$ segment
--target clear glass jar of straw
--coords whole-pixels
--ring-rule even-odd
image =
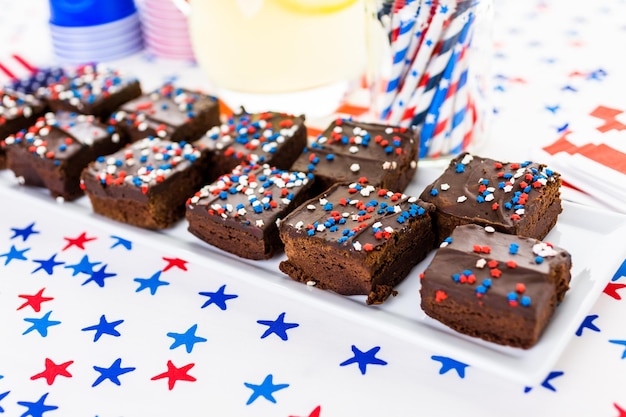
[[[491,65],[492,53],[493,0],[366,0],[368,57],[367,77],[370,90],[370,116],[378,122],[406,127],[413,126],[420,130],[420,160],[444,160],[466,151],[475,151],[487,140],[492,109],[490,98]]]

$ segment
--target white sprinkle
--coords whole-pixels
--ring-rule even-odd
[[[446,191],[450,189],[450,185],[447,183],[443,183],[445,184],[441,184],[440,187],[441,190]]]
[[[485,199],[485,201],[489,202],[494,200],[494,194],[490,194],[492,193],[488,194],[484,197]]]
[[[303,221],[300,221],[298,222],[293,226],[297,229],[295,230],[301,230],[304,225]]]
[[[487,226],[483,229],[487,232],[490,233],[494,233],[495,231],[495,229],[491,226]]]
[[[315,210],[316,208],[316,206],[312,204],[308,204],[310,205],[307,205],[307,209],[310,210]]]
[[[449,244],[449,242],[445,241],[440,244],[440,248],[443,248],[448,246]]]
[[[353,154],[357,153],[359,150],[360,149],[356,146],[352,146],[349,148],[349,152]]]
[[[457,198],[457,202],[460,203],[461,203],[467,200],[467,197],[463,195]]]
[[[56,202],[59,204],[63,204],[65,201],[64,197],[60,196],[56,197]]]
[[[316,284],[316,282],[311,280],[309,281],[307,281],[306,285],[309,286],[315,286]]]
[[[261,228],[264,227],[264,221],[261,219],[257,219],[255,223],[257,227]]]
[[[466,154],[462,160],[461,162],[464,166],[465,165],[469,163],[473,160],[473,156],[470,154]]]
[[[410,167],[413,169],[417,167],[417,161],[413,160],[410,163]]]
[[[350,166],[350,170],[353,172],[358,172],[360,169],[360,165],[355,163]]]
[[[537,255],[543,257],[556,256],[558,252],[554,250],[551,246],[544,242],[541,242],[534,245],[533,246],[532,251]]]
[[[353,244],[355,250],[360,251],[361,251],[361,244],[357,241],[356,240]]]
[[[486,259],[482,258],[477,260],[475,266],[480,269],[484,268],[484,267],[487,263]]]

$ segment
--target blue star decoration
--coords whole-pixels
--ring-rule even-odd
[[[116,240],[110,248],[112,249],[118,246],[120,246],[128,250],[132,250],[132,242],[126,239],[119,237],[120,236],[111,235],[111,239],[112,238]]]
[[[460,378],[465,378],[465,370],[469,365],[449,357],[434,355],[430,358],[441,363],[441,367],[439,371],[440,375],[444,374],[451,370],[455,370]]]
[[[623,353],[621,359],[625,359],[626,357],[626,340],[618,340],[612,339],[614,340],[609,340],[610,343],[619,345],[623,345],[625,348]]]
[[[33,274],[43,269],[48,275],[53,275],[55,267],[66,263],[62,261],[56,261],[57,254],[55,252],[49,259],[45,260],[41,260],[33,259],[32,262],[39,263],[39,267],[38,267],[30,273]]]
[[[626,276],[626,258],[622,263],[618,269],[615,273],[611,280],[612,282],[616,281],[620,278],[624,276]]]
[[[61,324],[61,321],[48,320],[52,312],[53,311],[48,311],[43,317],[39,318],[24,318],[24,321],[32,323],[32,326],[22,333],[23,336],[35,330],[43,337],[47,337],[48,333],[48,327],[49,327]]]
[[[257,323],[264,325],[269,327],[265,331],[261,337],[262,339],[267,337],[273,333],[277,335],[278,337],[284,341],[288,340],[287,331],[292,328],[298,327],[300,325],[297,323],[285,323],[284,318],[286,313],[282,312],[276,320],[258,320]]]
[[[204,308],[212,304],[214,304],[222,310],[226,310],[227,308],[226,301],[239,297],[235,294],[226,294],[225,291],[226,285],[222,285],[217,292],[199,292],[199,295],[205,296],[210,298],[200,307]]]
[[[273,384],[273,374],[268,374],[260,385],[244,382],[245,386],[253,391],[246,404],[249,405],[254,402],[258,398],[262,396],[263,397],[272,403],[276,403],[276,400],[273,396],[274,392],[281,390],[285,388],[289,387],[289,384]]]
[[[35,224],[34,222],[25,228],[19,229],[21,228],[11,228],[14,234],[12,235],[10,239],[14,239],[18,237],[21,237],[23,242],[27,241],[30,236],[34,234],[38,234],[41,232],[34,230],[34,226]]]
[[[588,315],[583,321],[579,327],[576,332],[576,336],[580,337],[582,334],[584,329],[587,328],[596,332],[600,332],[601,330],[592,322],[600,316],[593,314],[595,315]]]
[[[83,273],[89,275],[93,274],[95,265],[96,266],[102,263],[100,262],[90,262],[88,255],[84,255],[81,259],[79,263],[71,265],[64,266],[64,268],[73,269],[72,276],[76,276],[80,273]]]
[[[139,283],[139,286],[135,292],[139,292],[145,289],[149,289],[151,294],[151,295],[155,295],[159,286],[165,286],[170,285],[170,283],[159,279],[161,274],[161,270],[159,270],[149,278],[134,278],[134,281]]]
[[[194,324],[184,333],[167,332],[167,336],[172,338],[175,340],[170,347],[170,351],[180,346],[185,345],[187,353],[191,353],[195,344],[198,343],[207,341],[207,339],[202,337],[196,336],[197,324]]]
[[[10,392],[11,391],[7,391],[3,393],[0,393],[0,401],[2,401]],[[0,406],[0,413],[4,413],[4,409]]]
[[[137,368],[131,367],[121,368],[121,358],[117,358],[112,365],[108,368],[93,366],[94,370],[95,370],[101,374],[94,382],[91,387],[95,387],[107,379],[119,386],[122,385],[118,377],[124,374],[134,371]]]
[[[360,371],[363,376],[366,372],[367,365],[387,365],[387,362],[383,360],[376,357],[376,355],[381,348],[378,346],[374,347],[364,353],[353,344],[351,348],[353,353],[353,357],[348,359],[340,364],[340,366],[345,366],[350,364],[357,363]]]
[[[92,272],[90,277],[81,284],[84,285],[92,281],[96,283],[101,288],[105,286],[105,279],[113,277],[117,275],[116,273],[107,273],[106,270],[108,264],[104,264],[100,269]]]
[[[58,406],[44,404],[46,399],[49,393],[43,395],[35,402],[18,401],[17,404],[26,407],[27,411],[20,416],[23,417],[30,416],[35,417],[40,417],[46,412],[55,410],[59,408]]]
[[[106,319],[104,313],[100,318],[98,324],[86,327],[80,330],[85,331],[95,331],[94,338],[93,342],[97,342],[102,335],[107,334],[115,337],[119,337],[121,333],[114,328],[125,321],[124,320],[120,320],[109,322]]]
[[[541,386],[545,388],[554,392],[557,392],[556,388],[552,385],[551,381],[556,378],[561,377],[565,373],[561,371],[551,371],[541,384]],[[525,387],[524,392],[525,393],[529,393],[532,389],[532,387]]]
[[[6,257],[6,259],[4,265],[8,265],[11,261],[16,260],[27,260],[26,256],[23,254],[30,250],[30,248],[19,250],[13,245],[12,245],[8,253],[0,254],[0,258],[5,257]]]

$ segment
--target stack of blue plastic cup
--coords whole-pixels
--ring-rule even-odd
[[[55,54],[60,61],[64,63],[77,64],[89,62],[104,62],[119,59],[143,50],[143,38],[139,16],[133,0],[49,0],[50,6],[50,30]]]

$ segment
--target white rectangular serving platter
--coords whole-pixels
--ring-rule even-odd
[[[81,222],[105,228],[113,233],[123,233],[140,243],[176,254],[182,258],[198,263],[215,272],[230,272],[246,285],[256,287],[260,298],[266,292],[297,300],[304,308],[352,322],[367,332],[373,331],[393,335],[409,345],[442,353],[494,375],[528,385],[538,383],[547,375],[625,257],[626,249],[621,243],[626,233],[626,216],[604,210],[564,201],[563,210],[555,227],[544,240],[566,249],[572,254],[573,265],[570,289],[537,345],[527,350],[504,347],[459,334],[426,317],[420,308],[420,275],[431,260],[434,252],[414,268],[407,278],[397,287],[398,295],[377,306],[366,306],[364,296],[345,297],[292,281],[279,270],[278,265],[285,257],[283,253],[267,261],[244,260],[207,245],[189,233],[184,219],[172,228],[164,231],[148,231],[109,220],[93,213],[88,199],[84,197],[72,202],[59,203],[50,197],[47,190],[20,186],[10,171],[0,172],[0,195],[5,205],[8,200],[13,206],[37,204],[46,209],[40,212],[59,217],[59,227],[70,222]],[[404,193],[416,196],[443,171],[443,165],[424,165],[420,164],[418,173]]]

